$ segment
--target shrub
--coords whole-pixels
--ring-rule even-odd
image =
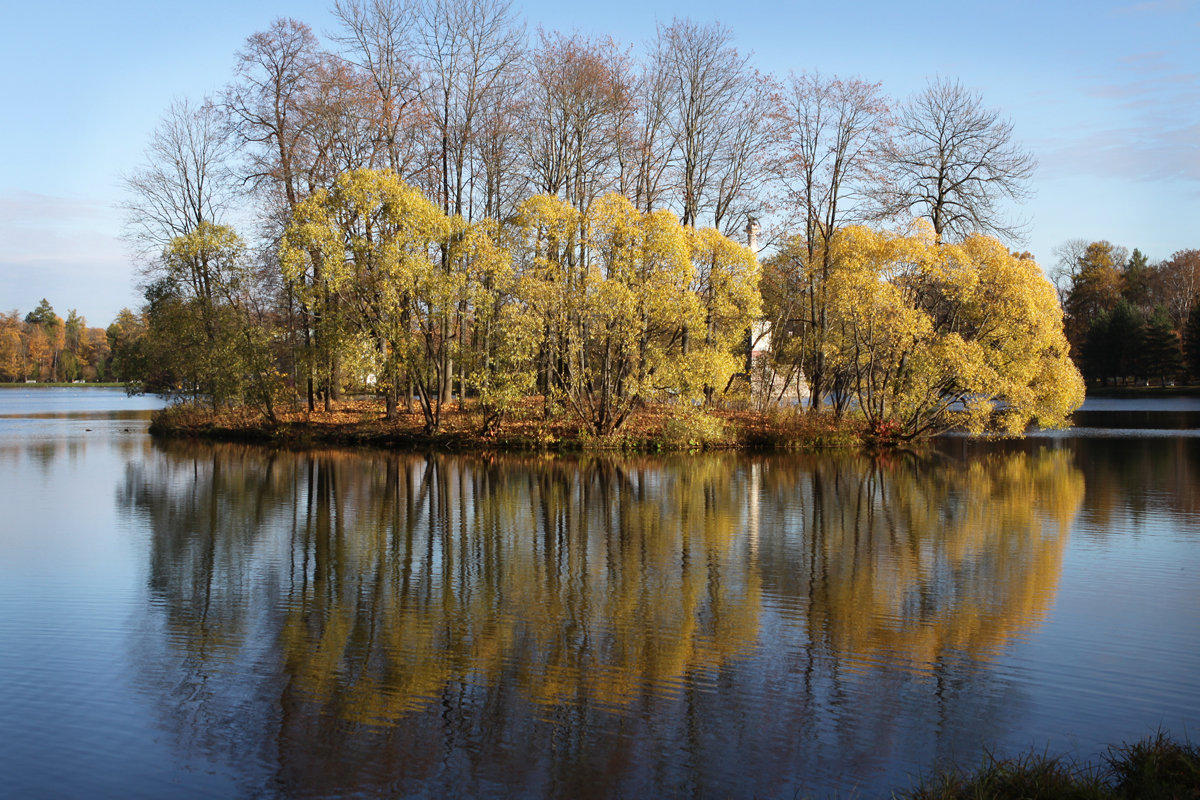
[[[666,418],[663,422],[659,436],[662,447],[670,449],[700,449],[729,444],[724,421],[709,415],[700,410],[685,408]]]

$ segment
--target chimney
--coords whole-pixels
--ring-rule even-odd
[[[745,230],[748,248],[752,250],[757,257],[758,247],[758,234],[760,230],[760,226],[756,218],[750,216]]]

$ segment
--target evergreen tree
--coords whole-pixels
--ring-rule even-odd
[[[1184,333],[1183,342],[1188,370],[1193,380],[1200,379],[1200,302],[1191,309]]]
[[[1144,339],[1145,321],[1141,312],[1125,299],[1120,299],[1112,309],[1099,314],[1088,329],[1082,355],[1084,376],[1089,380],[1116,380],[1120,382],[1131,376],[1139,375],[1143,370],[1142,346]]]
[[[1140,309],[1147,310],[1153,304],[1150,300],[1150,283],[1155,271],[1150,266],[1147,258],[1139,249],[1135,248],[1123,268],[1121,296]]]
[[[1160,310],[1145,324],[1143,334],[1144,370],[1148,377],[1158,377],[1164,386],[1183,370],[1184,362],[1179,337],[1173,329],[1165,312]]]
[[[43,298],[35,309],[27,314],[24,321],[28,324],[35,324],[47,328],[53,327],[61,321],[46,298]]]

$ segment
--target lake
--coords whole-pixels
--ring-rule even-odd
[[[1036,750],[1094,760],[1108,746],[1165,730],[1196,737],[1200,712],[1200,400],[1089,400],[1073,430],[1002,442],[948,436],[926,454],[730,454],[653,457],[444,456],[347,450],[284,452],[242,445],[152,441],[145,431],[155,400],[99,389],[0,390],[0,697],[0,786],[18,798],[301,797],[877,797],[950,763],[974,768],[984,755]]]

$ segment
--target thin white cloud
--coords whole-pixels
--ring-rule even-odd
[[[1147,1],[1120,7],[1113,9],[1112,14],[1123,16],[1148,15],[1171,14],[1185,12],[1195,5],[1194,0],[1147,0]]]
[[[90,318],[109,320],[121,306],[129,305],[133,286],[133,273],[123,245],[119,238],[119,215],[102,204],[80,199],[13,190],[0,193],[0,305],[6,310],[14,306],[28,311],[44,296],[57,308],[75,307]]]
[[[1058,178],[1081,174],[1138,181],[1176,181],[1195,182],[1200,191],[1200,122],[1187,126],[1151,130],[1136,127],[1107,129],[1041,148],[1039,154],[1042,178]]]
[[[80,199],[55,196],[20,190],[0,192],[0,223],[28,225],[56,224],[60,221],[100,220],[110,216],[110,211],[104,205]]]
[[[1075,94],[1087,102],[1080,103],[1072,120],[1035,143],[1041,166],[1040,175],[1049,179],[1083,175],[1139,181],[1195,182],[1200,191],[1200,98],[1200,78],[1190,57],[1184,70],[1177,63],[1180,53],[1156,50],[1135,53],[1114,59],[1115,71],[1107,76],[1093,74],[1077,78]]]

